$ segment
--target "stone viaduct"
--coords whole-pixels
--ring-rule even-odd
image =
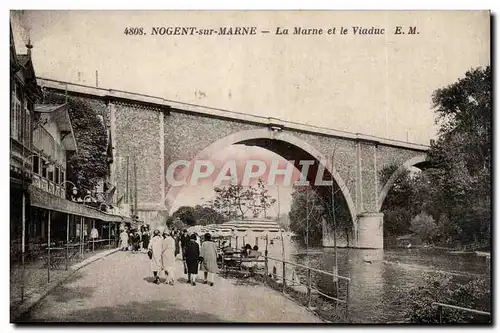
[[[289,160],[316,160],[315,166],[322,164],[327,174],[331,175],[342,192],[352,219],[352,237],[347,245],[359,248],[383,248],[383,215],[380,211],[386,195],[397,177],[406,169],[412,166],[420,166],[425,163],[428,146],[403,142],[283,121],[172,101],[156,97],[114,90],[98,88],[39,78],[38,82],[41,87],[53,91],[83,98],[103,116],[105,123],[110,130],[113,147],[113,163],[111,167],[111,182],[116,188],[115,197],[119,197],[126,192],[126,157],[134,158],[137,164],[138,214],[142,220],[149,221],[161,211],[168,211],[177,193],[166,181],[166,170],[173,161],[184,160],[208,159],[213,152],[220,151],[232,144],[256,145],[270,150]],[[381,170],[387,166],[398,166],[390,179],[381,179]],[[331,235],[324,235],[324,239],[331,239]]]

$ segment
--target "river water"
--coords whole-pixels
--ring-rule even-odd
[[[489,277],[490,267],[487,260],[474,254],[452,254],[445,250],[425,249],[395,249],[373,250],[351,249],[338,249],[338,257],[339,275],[351,278],[349,293],[349,316],[354,323],[395,323],[404,321],[403,314],[406,305],[400,302],[401,296],[407,291],[421,282],[424,274],[450,273],[454,275],[457,281],[464,282],[474,278]],[[327,271],[332,272],[334,265],[334,248],[311,248],[307,250],[294,244],[289,250],[289,260]],[[320,290],[331,291],[333,284],[331,278],[321,277],[315,274],[314,281]]]

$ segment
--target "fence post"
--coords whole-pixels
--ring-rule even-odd
[[[51,212],[52,211],[48,210],[48,233],[47,231],[48,237],[48,243],[47,252],[48,250],[47,265],[48,269],[47,274],[48,283],[50,283],[50,256],[51,238],[50,236],[51,232],[50,228],[51,224]]]
[[[68,256],[69,248],[69,232],[70,216],[71,215],[67,214],[66,233],[66,258],[65,263],[66,265],[65,270],[68,270],[68,262],[69,254]]]
[[[310,308],[311,306],[311,289],[312,285],[311,272],[310,268],[308,268],[307,273],[307,284],[308,282],[307,291],[307,307]]]
[[[94,244],[95,242],[95,238],[93,237],[94,235],[92,233],[95,228],[95,219],[92,219],[92,224],[91,235],[89,236],[92,236],[92,252],[96,251],[95,250],[95,246]]]
[[[439,324],[443,323],[442,322],[443,308],[441,305],[440,305],[438,305],[439,317]]]
[[[268,252],[269,251],[265,250],[265,278],[264,276],[266,284],[268,284],[268,259],[267,254],[268,256]]]
[[[348,312],[349,296],[349,292],[350,282],[349,280],[345,283],[347,283],[346,298],[346,302],[345,305],[346,309],[346,313],[345,314],[346,318],[348,318]]]
[[[282,292],[285,293],[286,287],[286,264],[284,260],[283,262],[283,271],[282,275],[283,283],[283,288]]]

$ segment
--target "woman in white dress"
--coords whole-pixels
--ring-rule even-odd
[[[128,238],[129,238],[128,234],[126,230],[123,230],[120,234],[120,246],[121,250],[126,251],[128,247]]]
[[[174,277],[175,253],[175,243],[174,236],[169,233],[168,229],[165,229],[163,233],[162,254],[162,263],[166,278],[166,283],[173,285],[175,284]]]
[[[153,237],[150,242],[148,248],[148,254],[151,260],[151,270],[153,271],[154,279],[153,283],[159,284],[160,280],[158,274],[163,268],[162,260],[163,248],[163,239],[160,235],[160,231],[158,229],[154,229]]]

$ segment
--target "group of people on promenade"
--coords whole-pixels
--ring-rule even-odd
[[[165,228],[163,232],[159,229],[155,229],[148,247],[148,253],[151,263],[151,269],[153,273],[154,283],[160,284],[159,273],[164,270],[166,278],[166,283],[171,285],[175,284],[174,275],[176,257],[181,253],[184,266],[184,274],[186,274],[188,283],[194,286],[196,285],[196,280],[199,270],[204,271],[204,278],[203,283],[214,286],[214,277],[218,270],[217,261],[217,245],[213,242],[210,234],[206,233],[202,242],[197,234],[188,235],[187,230],[183,230],[182,233],[173,231],[171,232]]]
[[[131,231],[126,228],[123,229],[120,234],[120,242],[119,246],[122,251],[130,251],[136,253],[146,251],[149,245],[150,237],[150,231],[148,226],[144,226],[139,229],[134,231]]]

